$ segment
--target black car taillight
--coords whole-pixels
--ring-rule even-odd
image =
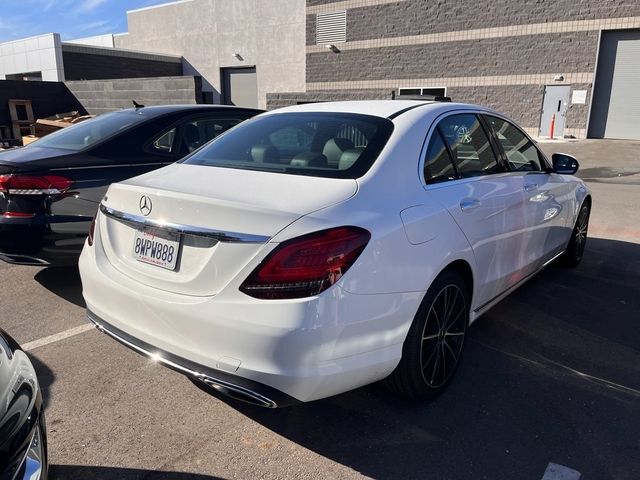
[[[44,175],[40,176],[36,175],[8,174],[0,175],[0,192],[15,195],[54,195],[62,193],[68,190],[73,183],[69,178],[56,175]]]
[[[346,226],[316,232],[284,242],[274,249],[249,276],[241,286],[240,290],[250,296],[263,299],[286,299],[306,297],[319,294],[338,281],[353,264],[366,246],[370,239],[370,232],[358,227]]]

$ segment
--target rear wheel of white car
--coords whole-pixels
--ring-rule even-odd
[[[463,351],[469,318],[469,297],[468,288],[461,276],[454,271],[447,271],[437,277],[427,292],[413,322],[403,346],[402,359],[394,371],[384,382],[388,388],[407,397],[429,399],[433,398],[444,390],[456,372]]]
[[[582,259],[586,245],[590,212],[590,208],[589,204],[585,202],[582,206],[579,213],[567,248],[561,258],[561,263],[565,266],[570,267],[574,267],[578,265]]]

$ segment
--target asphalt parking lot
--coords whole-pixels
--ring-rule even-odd
[[[577,155],[582,165],[580,173],[593,191],[594,202],[589,239],[583,263],[575,271],[552,266],[502,302],[472,326],[463,363],[449,390],[434,402],[420,404],[399,399],[370,386],[326,400],[274,411],[261,409],[203,393],[184,378],[137,355],[86,325],[78,270],[11,266],[0,262],[0,324],[30,351],[46,397],[51,472],[53,479],[255,479],[259,478],[500,479],[543,479],[573,479],[578,471],[583,479],[640,479],[640,186],[640,142],[590,141],[542,143],[545,152],[560,151]],[[555,475],[550,463],[560,466]]]

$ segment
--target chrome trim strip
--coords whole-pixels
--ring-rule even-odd
[[[187,235],[212,238],[220,242],[235,243],[267,243],[271,237],[265,236],[209,229],[204,227],[191,226],[187,225],[170,223],[151,219],[143,216],[130,214],[113,209],[101,203],[100,210],[103,214],[113,219],[136,227],[140,226],[158,228],[169,232]]]
[[[202,382],[216,389],[222,393],[230,395],[224,391],[228,390],[240,396],[229,395],[242,401],[242,397],[251,398],[255,404],[269,408],[276,408],[277,404],[272,400],[260,394],[241,386],[230,383],[190,369],[165,358],[158,352],[154,353],[146,350],[131,342],[119,335],[111,331],[105,326],[89,312],[87,312],[87,318],[99,331],[108,335],[119,342],[138,353],[151,359],[156,362],[173,369]]]
[[[542,265],[534,271],[528,275],[523,278],[515,284],[505,290],[473,311],[477,314],[479,313],[497,302],[497,301],[511,293],[521,286],[527,281],[540,272],[550,264],[558,258],[564,254],[564,250],[563,250],[548,260]]]

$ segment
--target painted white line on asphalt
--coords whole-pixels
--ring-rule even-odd
[[[567,467],[557,464],[553,463],[549,463],[541,480],[579,480],[581,476],[581,473],[577,471]]]
[[[96,328],[91,324],[80,325],[80,326],[69,329],[59,333],[36,340],[23,344],[21,348],[25,351],[28,351],[47,345],[57,342],[93,329]]]

